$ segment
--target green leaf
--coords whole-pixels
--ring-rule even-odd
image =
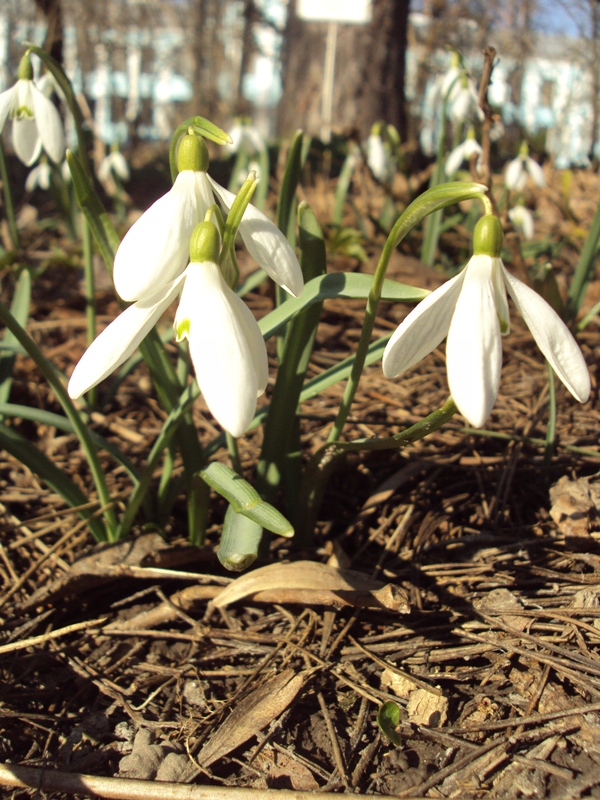
[[[6,349],[7,354],[0,355],[0,404],[6,403],[9,398],[12,382],[12,373],[17,352],[25,352],[12,332],[6,329],[2,338],[2,350]],[[28,321],[31,295],[31,276],[29,270],[25,269],[20,275],[16,285],[10,311],[20,326],[25,327]]]
[[[235,511],[233,506],[229,505],[225,517],[219,547],[217,551],[217,556],[221,564],[230,571],[240,572],[248,568],[257,558],[262,537],[262,526],[245,515]]]
[[[266,340],[276,333],[292,318],[298,313],[313,304],[328,299],[337,298],[364,299],[369,296],[375,276],[358,273],[332,273],[312,279],[306,284],[299,298],[290,298],[281,306],[273,310],[259,321],[259,327]],[[429,291],[387,279],[383,282],[382,293],[382,300],[400,302],[418,302],[428,295]]]
[[[213,462],[200,472],[201,477],[209,486],[226,499],[237,513],[245,515],[268,530],[280,536],[289,537],[293,536],[294,530],[290,522],[276,509],[261,498],[255,488],[233,470],[224,464],[217,462]]]
[[[382,732],[394,745],[399,746],[402,742],[402,737],[397,733],[396,729],[400,721],[400,708],[394,701],[388,701],[379,707],[377,715],[377,722],[378,726]]]

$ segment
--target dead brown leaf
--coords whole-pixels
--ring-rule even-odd
[[[277,718],[293,701],[312,671],[304,671],[298,674],[292,669],[287,669],[259,686],[239,703],[199,753],[198,761],[202,766],[207,767],[241,745]]]

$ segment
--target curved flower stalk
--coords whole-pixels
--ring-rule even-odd
[[[49,190],[51,181],[51,168],[46,159],[43,156],[39,164],[33,168],[27,177],[25,184],[25,191],[32,192],[37,188],[47,191]]]
[[[533,159],[528,154],[528,146],[524,142],[521,147],[519,155],[513,160],[508,163],[504,175],[506,188],[512,191],[524,191],[529,176],[536,186],[542,188],[546,186],[546,180],[541,166]]]
[[[193,133],[182,138],[178,154],[179,172],[171,190],[152,205],[136,222],[125,236],[115,256],[113,275],[116,291],[123,300],[131,302],[148,299],[182,275],[186,267],[190,239],[195,226],[204,219],[207,211],[217,197],[228,212],[236,196],[220,186],[207,175],[208,155],[204,141]],[[238,230],[251,255],[273,280],[297,297],[303,289],[302,273],[294,251],[279,230],[262,212],[248,204]]]
[[[474,231],[474,254],[464,269],[425,299],[410,313],[393,334],[383,354],[383,372],[389,378],[400,375],[427,355],[447,337],[446,353],[447,371],[450,391],[458,409],[474,427],[482,427],[490,414],[498,393],[502,360],[501,335],[509,333],[507,291],[528,325],[538,346],[562,382],[579,402],[586,402],[590,393],[590,377],[581,351],[565,324],[552,308],[534,291],[508,273],[501,260],[502,229],[497,218],[489,213],[479,221]]]
[[[43,149],[55,163],[62,161],[65,151],[63,125],[58,110],[53,104],[33,82],[33,72],[29,55],[25,54],[21,60],[16,84],[0,94],[0,133],[8,117],[12,120],[12,142],[17,157],[27,166],[31,166],[37,159]]]
[[[174,324],[177,341],[189,340],[191,355],[199,385],[211,412],[224,429],[237,438],[243,434],[254,416],[257,398],[265,391],[268,378],[268,366],[266,348],[258,324],[244,303],[226,283],[217,262],[220,244],[218,230],[211,221],[199,223],[193,233],[190,245],[190,262],[181,274],[152,295],[139,300],[129,307],[98,336],[75,367],[68,386],[69,396],[78,398],[120,366],[131,355],[176,297],[182,293]]]
[[[534,237],[534,220],[531,211],[524,206],[519,204],[508,211],[508,216],[516,231],[520,233],[526,241],[531,241]]]
[[[448,156],[445,166],[446,175],[450,178],[454,175],[464,161],[469,161],[474,154],[478,156],[476,167],[477,173],[481,170],[482,148],[475,138],[474,130],[470,129],[465,140],[454,149]]]

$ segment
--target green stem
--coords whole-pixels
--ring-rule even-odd
[[[398,449],[413,443],[438,429],[454,415],[458,409],[450,396],[445,404],[411,427],[391,437],[355,440],[348,442],[335,441],[326,443],[314,454],[306,466],[303,481],[300,509],[304,517],[298,521],[297,530],[301,542],[310,537],[328,480],[338,462],[347,452]]]
[[[4,149],[0,141],[0,179],[2,183],[2,188],[4,200],[5,212],[10,237],[13,249],[18,250],[20,247],[20,240],[17,227],[12,195],[5,156]]]
[[[546,443],[544,457],[545,464],[547,467],[550,463],[554,454],[556,442],[557,410],[556,393],[556,380],[554,371],[550,364],[547,364],[549,383],[549,398],[548,421],[546,436]]]
[[[566,316],[567,322],[571,322],[575,319],[583,301],[587,284],[595,267],[597,253],[600,240],[600,202],[597,208],[569,288],[566,307]]]
[[[483,198],[484,186],[474,183],[451,182],[429,189],[409,205],[398,219],[387,239],[380,257],[368,297],[363,326],[351,374],[346,386],[338,414],[328,438],[328,443],[338,440],[346,421],[361,377],[373,330],[386,272],[391,256],[396,248],[411,229],[426,216],[440,209],[464,199]]]

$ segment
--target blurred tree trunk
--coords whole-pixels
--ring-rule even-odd
[[[45,51],[55,58],[58,62],[62,64],[63,58],[63,17],[61,0],[35,0],[35,4],[37,8],[43,15],[47,24],[47,31],[43,47]]]
[[[406,113],[404,88],[408,17],[410,0],[372,0],[373,15],[371,23],[366,25],[340,24],[338,29],[333,99],[333,130],[356,129],[364,139],[375,121],[381,120],[394,125],[404,138],[406,127]],[[282,51],[282,71],[284,93],[279,105],[278,116],[278,129],[283,136],[300,127],[310,135],[319,135],[321,124],[321,100],[326,37],[328,24],[324,22],[307,22],[296,16],[296,0],[291,0]]]

